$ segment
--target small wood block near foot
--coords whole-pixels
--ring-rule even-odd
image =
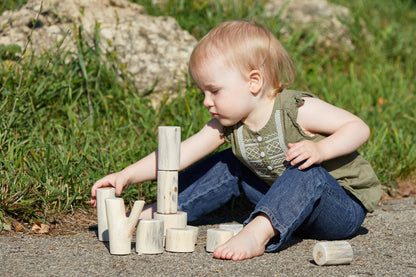
[[[163,234],[164,230],[163,225],[163,221],[155,219],[141,219],[136,230],[136,252],[139,254],[158,254],[163,253],[163,240],[164,236]]]
[[[234,232],[234,235],[238,234],[243,228],[243,224],[239,224],[233,223],[228,224],[224,223],[219,225],[219,229],[230,230]]]
[[[175,214],[164,214],[155,212],[153,218],[163,220],[164,224],[164,236],[166,236],[166,230],[169,228],[185,228],[187,225],[187,213],[185,212],[179,211]]]
[[[346,241],[329,241],[327,242],[320,242],[316,244],[313,249],[313,257],[316,264],[321,265],[334,265],[349,264],[353,259],[353,251],[351,245]]]
[[[173,252],[182,252],[184,253],[189,252],[193,252],[195,249],[194,230],[191,228],[168,228],[166,234],[166,245],[165,247],[166,251]]]
[[[220,245],[226,242],[231,238],[234,236],[234,231],[228,230],[220,229],[216,228],[218,229],[209,229],[207,230],[206,251],[209,252],[214,252],[215,248]]]

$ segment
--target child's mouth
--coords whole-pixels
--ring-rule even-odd
[[[220,114],[211,112],[209,113],[213,116],[212,117],[216,118],[220,116],[218,115]]]

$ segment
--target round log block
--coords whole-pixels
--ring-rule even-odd
[[[112,187],[105,187],[101,188],[98,188],[96,193],[97,205],[97,211],[98,233],[98,237],[99,241],[103,241],[105,242],[109,241],[108,225],[107,220],[106,212],[105,199],[115,197],[115,189]]]
[[[215,248],[220,245],[226,242],[231,238],[234,236],[234,232],[230,230],[218,229],[209,229],[207,230],[206,251],[209,252],[214,252]]]
[[[181,131],[180,127],[174,126],[158,126],[158,145],[157,158],[158,170],[177,171],[180,169],[180,151],[181,135]]]
[[[160,169],[157,173],[157,212],[164,214],[173,214],[177,213],[178,201],[178,171],[160,171]]]
[[[185,228],[192,229],[194,232],[194,244],[196,244],[198,235],[199,233],[199,228],[195,226],[186,225],[188,226]]]
[[[163,221],[155,219],[141,219],[136,230],[136,252],[139,254],[158,254],[163,253]]]
[[[165,247],[166,251],[173,252],[192,252],[195,250],[194,235],[194,230],[190,228],[168,228],[166,234],[166,245]]]
[[[316,264],[321,265],[332,265],[349,264],[353,259],[353,251],[351,245],[346,241],[329,241],[327,242],[320,242],[315,245],[313,249],[313,257]]]
[[[187,224],[187,213],[185,212],[179,211],[175,214],[164,214],[155,212],[153,218],[163,220],[164,224],[164,236],[166,236],[166,229],[171,228],[185,228]]]
[[[240,232],[243,228],[243,224],[237,224],[233,223],[229,224],[224,223],[219,225],[219,229],[230,230],[234,232],[234,236],[235,235]]]

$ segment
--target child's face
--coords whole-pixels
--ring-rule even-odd
[[[246,119],[253,107],[252,99],[252,95],[249,89],[249,80],[237,69],[226,64],[222,57],[217,57],[202,63],[196,69],[198,78],[195,80],[199,88],[203,91],[205,96],[203,104],[214,118],[218,119],[223,126],[230,126]]]

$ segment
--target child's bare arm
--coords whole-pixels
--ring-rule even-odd
[[[296,143],[288,143],[289,149],[286,155],[286,160],[291,162],[292,165],[305,161],[298,169],[304,169],[314,164],[318,164],[324,161],[344,155],[348,154],[356,150],[369,139],[370,132],[369,127],[358,117],[342,109],[329,104],[319,99],[307,97],[303,106],[299,107],[297,121],[304,130],[311,133],[318,133],[330,135],[317,143],[306,140]]]
[[[120,171],[106,176],[95,182],[91,190],[91,203],[94,207],[96,204],[96,190],[101,187],[112,186],[116,188],[116,194],[120,194],[128,185],[156,179],[157,171],[156,156],[156,152],[152,152],[152,153],[133,164]],[[180,170],[181,170],[201,159],[212,152],[224,143],[224,139],[221,135],[222,126],[215,118],[209,122],[197,133],[181,143]]]

